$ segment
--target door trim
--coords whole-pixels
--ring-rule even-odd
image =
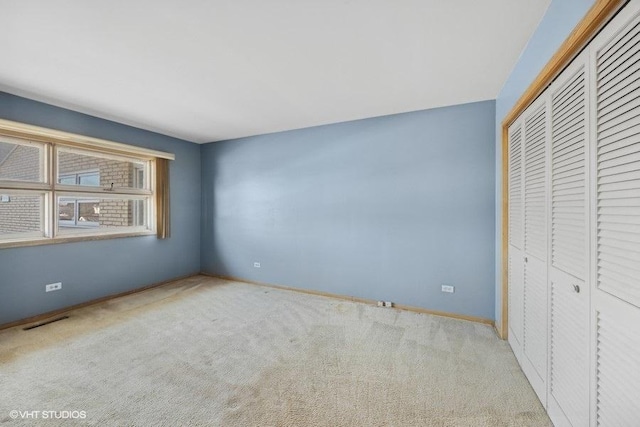
[[[501,339],[508,339],[508,214],[508,128],[535,100],[560,73],[582,50],[595,36],[604,25],[626,4],[628,0],[597,0],[578,24],[538,75],[505,117],[501,124],[502,168],[502,217],[501,246],[502,250],[501,269],[501,293],[502,297],[501,312],[501,322],[495,326]]]

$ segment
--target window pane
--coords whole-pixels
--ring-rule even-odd
[[[24,181],[33,182],[43,182],[43,149],[41,145],[26,141],[20,144],[11,142],[3,137],[0,137],[0,180]]]
[[[72,185],[76,184],[76,176],[74,173],[73,175],[69,175],[62,177],[60,177],[58,182],[62,184],[65,184]]]
[[[96,172],[92,173],[78,174],[78,181],[79,185],[92,186],[99,186],[100,184],[100,177],[99,172]]]
[[[120,229],[138,230],[147,228],[147,211],[148,199],[128,199],[106,198],[98,199],[90,197],[58,197],[58,224],[59,234],[82,233],[100,231],[116,231]]]
[[[66,222],[64,223],[70,222],[74,225],[76,220],[75,209],[75,200],[59,199],[58,210],[58,217],[60,222]]]
[[[42,210],[43,204],[43,195],[30,195],[0,194],[0,239],[19,237],[42,236],[43,232]]]
[[[78,200],[78,221],[80,224],[85,223],[92,223],[98,225],[100,218],[100,206],[99,201],[95,200],[91,201],[83,200]]]
[[[126,188],[145,188],[146,181],[145,172],[146,162],[114,157],[102,157],[98,154],[86,153],[62,149],[58,149],[58,183],[62,184],[101,187]]]
[[[100,177],[99,172],[95,171],[91,172],[78,173],[64,174],[59,174],[58,183],[68,185],[95,186],[100,186]]]

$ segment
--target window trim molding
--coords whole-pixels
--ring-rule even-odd
[[[112,232],[108,232],[100,234],[84,235],[72,235],[58,236],[54,238],[22,238],[19,240],[8,240],[0,244],[0,250],[9,248],[28,247],[60,244],[76,242],[81,242],[103,240],[131,237],[150,236],[155,236],[156,232],[151,230],[130,232],[124,232],[121,230]]]
[[[175,154],[156,150],[133,146],[127,144],[71,133],[12,121],[3,119],[0,119],[0,134],[30,140],[46,143],[54,143],[62,146],[82,148],[107,154],[118,154],[127,156],[143,157],[147,159],[160,158],[170,160],[175,160]]]

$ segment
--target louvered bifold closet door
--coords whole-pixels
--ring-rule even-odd
[[[524,112],[524,268],[524,296],[523,349],[524,357],[523,369],[534,389],[542,402],[546,405],[547,325],[547,233],[547,147],[548,139],[546,98],[543,97]]]
[[[587,147],[588,123],[587,96],[587,62],[588,56],[585,51],[561,75],[551,89],[551,227],[550,309],[549,390],[548,412],[556,426],[571,425],[576,427],[589,425],[589,349],[589,290],[585,280],[588,276],[588,214]]]
[[[523,138],[522,125],[519,120],[509,128],[509,174],[508,178],[509,200],[508,220],[509,226],[508,280],[509,334],[509,341],[517,358],[521,359],[523,336],[523,317],[524,285],[523,248],[524,234],[523,225],[524,221],[523,202],[523,170],[522,159]]]
[[[522,165],[522,145],[523,141],[522,126],[520,122],[516,122],[509,130],[509,209],[509,244],[517,249],[523,250],[523,240],[524,236],[523,229],[523,201],[522,174],[523,170]]]
[[[552,213],[551,236],[551,264],[556,268],[584,280],[587,273],[586,267],[587,247],[587,216],[586,147],[587,125],[585,66],[585,54],[579,58],[580,62],[574,62],[571,68],[565,71],[569,76],[557,90],[552,93],[552,167],[551,205]]]
[[[525,174],[524,185],[525,195],[524,200],[525,224],[524,245],[525,253],[546,262],[547,245],[546,226],[546,149],[547,135],[546,122],[547,116],[546,105],[543,103],[525,116],[525,142],[524,146],[525,164]]]
[[[595,312],[596,363],[594,367],[596,382],[594,405],[597,424],[603,426],[640,426],[640,16],[640,1],[631,1],[595,39],[591,47],[592,62],[595,70],[593,108],[596,124],[594,131],[596,155],[592,166],[596,175],[596,186],[592,195],[595,200],[595,211],[592,217],[595,224],[596,240],[593,245],[595,270],[593,274],[596,286],[592,296]]]
[[[604,303],[597,312],[597,320],[596,329],[597,333],[596,364],[597,373],[596,414],[597,426],[610,427],[637,427],[640,423],[640,326],[640,316],[637,310],[628,306],[608,305]]]
[[[599,51],[596,64],[597,74],[597,230],[598,234],[597,281],[598,288],[640,308],[640,64],[640,22],[636,19],[634,23],[621,34],[607,47]]]

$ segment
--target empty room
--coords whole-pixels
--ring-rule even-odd
[[[640,0],[335,0],[319,1],[141,0],[98,2],[74,0],[0,0],[0,426],[244,426],[640,427]]]

